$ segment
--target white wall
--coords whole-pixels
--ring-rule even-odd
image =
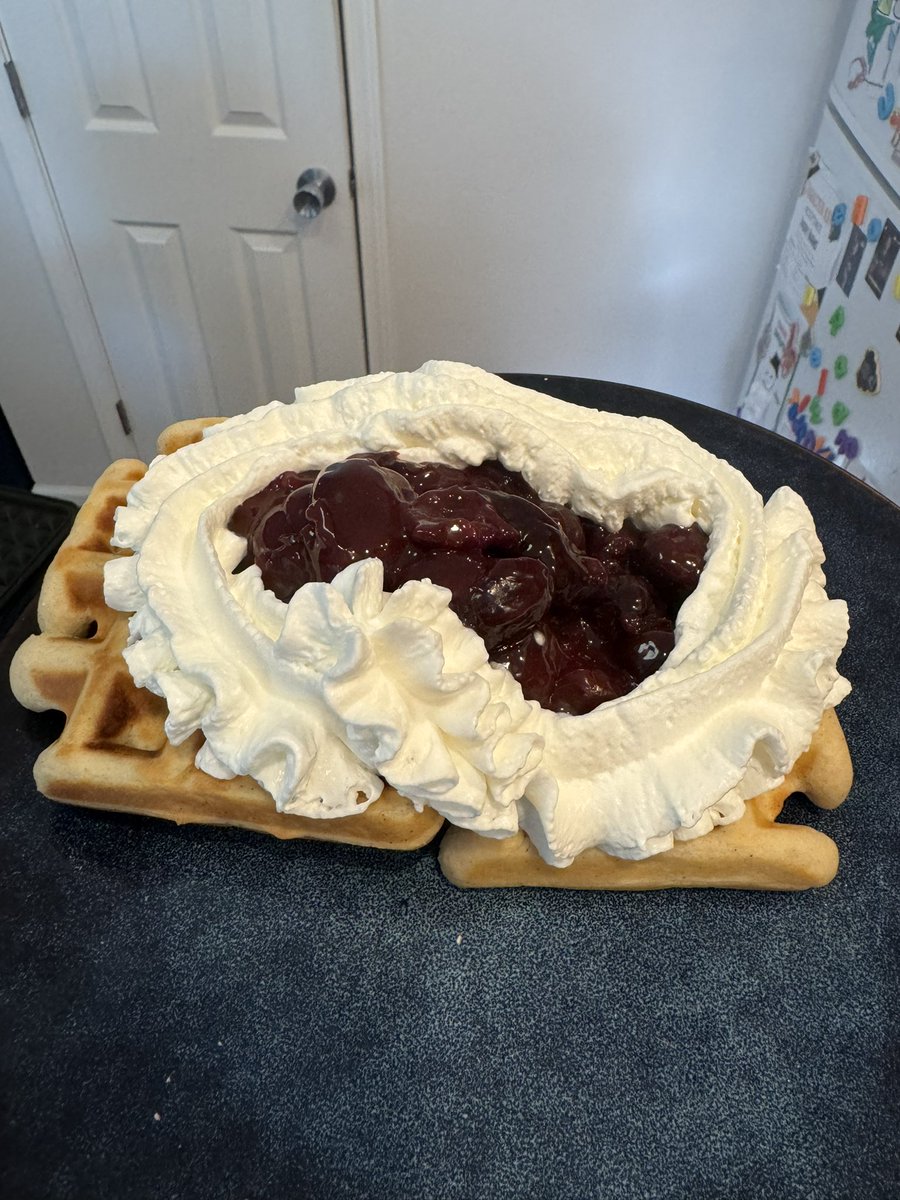
[[[843,0],[771,0],[634,6],[607,0],[427,0],[345,0],[370,326],[376,353],[371,369],[413,367],[432,357],[460,358],[497,370],[582,374],[654,387],[729,409],[734,403],[834,59],[850,15]],[[1,149],[0,151],[0,402],[38,485],[86,488],[111,458]],[[0,81],[0,126],[19,140],[21,122],[4,81]],[[367,13],[373,16],[372,56],[361,53],[355,31]],[[368,230],[381,222],[385,255],[374,252]],[[382,129],[383,141],[367,140],[367,117]],[[105,441],[119,440],[113,413]]]
[[[386,242],[380,255],[363,221],[367,300],[376,356],[372,369],[411,368],[431,357],[457,358],[497,370],[588,375],[664,390],[726,409],[732,409],[850,10],[842,0],[691,1],[684,4],[627,4],[605,0],[516,0],[377,0],[370,62],[351,0],[348,17],[350,85],[360,180],[373,189],[382,153]],[[366,94],[373,70],[380,83],[381,146]]]

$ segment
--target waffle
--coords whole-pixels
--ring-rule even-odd
[[[693,840],[677,842],[670,850],[641,861],[626,861],[595,849],[582,852],[569,867],[561,869],[546,864],[523,833],[502,840],[485,838],[459,828],[449,828],[442,839],[438,859],[442,870],[449,881],[462,888],[526,886],[608,890],[645,890],[704,887],[791,891],[826,885],[834,878],[838,865],[838,850],[831,838],[815,829],[776,821],[789,795],[802,791],[819,808],[834,809],[846,798],[852,783],[852,765],[843,732],[833,709],[827,711],[808,751],[799,759],[781,785],[748,801],[742,819]]]
[[[306,838],[391,849],[415,849],[433,840],[444,820],[428,808],[420,814],[390,787],[364,814],[324,821],[276,812],[271,797],[247,776],[221,782],[193,766],[203,738],[199,732],[175,748],[164,735],[165,701],[146,690],[135,688],[121,653],[127,639],[127,616],[109,609],[103,600],[103,566],[117,552],[110,547],[115,511],[147,468],[141,461],[123,459],[109,467],[96,484],[46,575],[37,608],[40,633],[26,640],[12,661],[11,684],[18,701],[33,711],[55,709],[65,713],[66,724],[60,738],[39,756],[34,769],[37,786],[46,797],[82,806],[161,817],[183,823],[234,825],[285,838]],[[816,830],[775,821],[790,793],[803,790],[818,807],[834,808],[846,797],[853,779],[849,754],[837,716],[829,709],[811,745],[781,786],[750,801],[743,819],[646,860],[631,862],[589,849],[564,870],[545,864],[524,833],[498,840],[450,826],[442,836],[439,863],[448,881],[462,888],[523,886],[621,890],[698,887],[794,890],[827,884],[837,871],[838,851],[832,840]],[[162,432],[157,446],[165,454],[196,441],[218,418],[183,421]]]
[[[141,461],[121,460],[109,467],[96,483],[45,577],[38,605],[39,633],[21,645],[11,665],[11,688],[21,704],[37,712],[55,708],[66,715],[65,727],[59,739],[39,756],[33,769],[38,789],[48,798],[88,807],[149,815],[186,823],[235,825],[285,838],[309,838],[389,849],[415,849],[433,840],[444,820],[430,809],[419,813],[390,787],[365,812],[351,817],[322,820],[276,812],[271,796],[247,776],[221,782],[194,767],[194,760],[203,740],[199,732],[177,747],[169,743],[164,732],[165,700],[134,685],[121,653],[128,635],[128,616],[108,609],[103,598],[103,567],[116,552],[110,546],[115,510],[147,468]],[[167,453],[200,437],[208,421],[190,421],[168,428],[160,438],[160,450]]]

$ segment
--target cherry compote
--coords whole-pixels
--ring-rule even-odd
[[[521,684],[525,696],[552,710],[577,716],[630,691],[662,665],[674,647],[674,623],[679,607],[697,585],[707,549],[707,535],[697,526],[666,525],[645,533],[628,520],[615,532],[561,505],[542,500],[521,475],[492,460],[461,470],[437,463],[406,463],[392,452],[358,454],[318,471],[285,472],[237,508],[228,527],[247,540],[247,553],[237,570],[256,562],[265,586],[286,602],[307,581],[329,582],[350,563],[377,556],[384,564],[386,591],[417,578],[448,588],[456,615],[483,638],[492,661],[506,666]]]

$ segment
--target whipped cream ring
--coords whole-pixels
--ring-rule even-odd
[[[419,806],[429,804],[455,823],[495,837],[524,828],[547,861],[562,867],[590,845],[630,859],[644,857],[741,816],[744,800],[777,784],[808,745],[823,713],[850,689],[835,667],[847,630],[846,607],[824,595],[821,546],[801,498],[783,488],[765,505],[743,476],[664,423],[578,409],[458,364],[428,364],[418,372],[299,389],[294,405],[270,405],[210,428],[202,441],[155,460],[117,514],[115,544],[135,551],[107,567],[106,593],[109,606],[133,613],[126,658],[136,682],[166,697],[173,742],[201,728],[207,738],[196,765],[214,775],[252,774],[283,810],[328,818],[360,812],[378,796],[384,779]],[[510,672],[490,663],[483,642],[448,608],[450,592],[420,580],[384,594],[381,564],[372,559],[345,569],[331,584],[307,584],[286,604],[264,589],[257,567],[233,575],[245,542],[226,528],[233,509],[283,471],[319,468],[363,450],[398,450],[402,458],[466,465],[496,457],[546,497],[616,529],[628,516],[644,527],[699,522],[711,539],[699,585],[678,613],[675,648],[660,670],[630,693],[579,718],[550,712],[528,701]]]

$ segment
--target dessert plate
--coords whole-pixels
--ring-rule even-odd
[[[657,393],[581,380],[519,376],[514,381],[589,406],[660,417],[739,468],[765,496],[786,482],[808,501],[827,554],[828,591],[849,601],[852,631],[840,667],[855,687],[839,711],[857,772],[852,794],[840,809],[822,814],[798,797],[787,802],[785,819],[825,830],[841,849],[841,868],[829,887],[791,895],[704,890],[639,893],[455,889],[437,871],[434,845],[404,853],[276,839],[246,830],[185,826],[50,804],[35,792],[33,760],[59,733],[61,717],[22,710],[4,688],[0,743],[6,767],[2,837],[2,1063],[6,1115],[0,1131],[0,1171],[9,1194],[23,1197],[541,1195],[808,1197],[895,1195],[899,1180],[896,1138],[900,806],[896,802],[896,713],[900,707],[892,607],[900,585],[900,511],[845,474],[786,441],[728,416]],[[34,620],[27,613],[4,643],[4,670]]]

